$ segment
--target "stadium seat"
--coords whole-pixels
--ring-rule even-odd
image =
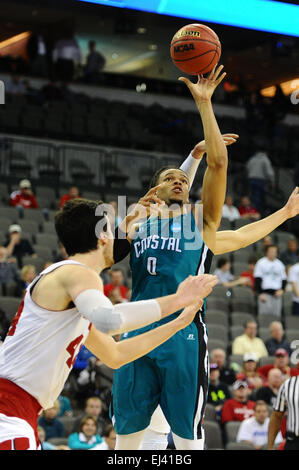
[[[32,220],[22,219],[19,222],[20,227],[21,225],[22,231],[22,232],[26,232],[32,234],[30,235],[35,235],[38,231],[39,233],[39,225],[36,221]]]
[[[231,326],[230,329],[230,334],[232,342],[236,337],[237,337],[243,334],[244,334],[244,327],[242,326],[237,325],[235,326]]]
[[[68,437],[73,431],[74,426],[75,422],[77,419],[77,417],[71,416],[63,416],[59,417],[59,419],[62,423],[64,425],[65,433],[65,437]]]
[[[219,231],[228,230],[232,230],[232,225],[229,219],[228,219],[224,217],[222,217],[221,222],[219,227]]]
[[[241,368],[243,365],[243,355],[235,354],[231,354],[228,359],[228,364],[237,363]]]
[[[54,438],[50,438],[46,441],[56,446],[63,445],[67,446],[68,444],[68,438],[66,437],[58,437]]]
[[[9,159],[9,165],[10,173],[17,177],[23,178],[26,177],[30,178],[31,169],[31,165],[28,161],[26,154],[23,152],[13,150],[13,151],[10,152]]]
[[[259,327],[269,327],[270,323],[274,321],[280,321],[281,319],[277,316],[270,314],[259,314],[257,317],[257,322]]]
[[[240,276],[241,273],[245,271],[247,271],[248,265],[248,263],[246,262],[234,262],[232,265],[232,273],[236,276]]]
[[[47,234],[56,235],[55,225],[54,225],[53,221],[48,221],[50,222],[44,222],[43,225],[43,233]]]
[[[51,261],[53,257],[53,250],[49,247],[45,245],[34,245],[33,248],[36,254],[42,259],[46,261]]]
[[[227,343],[225,341],[216,339],[209,339],[208,342],[208,350],[210,353],[213,349],[217,349],[220,348],[226,351],[227,347]]]
[[[260,327],[258,330],[258,334],[257,336],[265,342],[265,341],[271,337],[270,333],[269,328],[265,327]]]
[[[275,363],[274,362],[275,357],[273,356],[264,356],[259,359],[259,365],[260,367],[266,365]]]
[[[254,446],[250,444],[233,442],[228,442],[225,448],[225,450],[238,450],[236,451],[243,450],[255,450],[255,448]]]
[[[250,223],[252,222],[248,219],[243,219],[241,218],[234,221],[234,229],[237,230],[237,229],[249,224]]]
[[[244,298],[246,299],[238,298],[232,298],[231,300],[231,304],[232,312],[240,312],[252,314],[254,313],[254,305],[253,305],[251,300]]]
[[[33,221],[37,222],[41,227],[44,221],[44,217],[42,211],[39,209],[25,209],[24,212],[24,219]]]
[[[79,186],[82,185],[88,185],[92,184],[93,181],[95,176],[88,166],[84,161],[76,159],[71,159],[68,163],[70,175],[74,184]]]
[[[17,223],[19,218],[19,214],[17,208],[13,207],[0,207],[0,218],[5,218],[10,220],[12,224],[13,223]]]
[[[205,420],[203,427],[205,431],[205,442],[207,450],[216,449],[223,449],[223,445],[220,427],[218,423],[217,422]]]
[[[299,340],[299,329],[286,329],[285,333],[286,335],[287,340],[291,343],[294,340]]]
[[[53,234],[43,233],[37,233],[35,237],[36,239],[37,245],[45,246],[51,248],[49,249],[56,250],[58,247],[58,241],[57,236]]]
[[[208,403],[207,404],[205,410],[205,415],[204,413],[205,420],[210,421],[215,421],[216,423],[217,419],[215,407],[212,404]]]
[[[221,325],[209,324],[207,328],[209,338],[214,340],[215,339],[223,340],[227,342],[228,340],[228,335],[227,328]]]
[[[228,312],[229,308],[228,302],[224,299],[220,298],[212,298],[208,297],[207,300],[207,312],[210,308],[213,310],[219,310],[224,312]]]
[[[233,261],[235,263],[249,264],[248,263],[249,258],[253,256],[253,250],[241,249],[232,253]]]
[[[210,294],[213,298],[215,297],[219,297],[225,300],[230,297],[231,293],[229,289],[223,286],[218,284],[213,289],[212,293]]]
[[[247,321],[255,321],[255,319],[253,315],[249,313],[243,312],[236,312],[234,311],[231,315],[230,317],[232,326],[244,326]]]
[[[299,329],[299,316],[286,316],[285,319],[285,325],[286,329]]]
[[[220,325],[226,327],[224,328],[228,328],[228,314],[221,311],[213,310],[209,310],[207,313],[206,318],[206,322],[208,326],[211,325]]]
[[[241,423],[238,421],[229,421],[231,422],[226,422],[224,426],[227,443],[236,443],[236,440],[239,428]]]
[[[24,256],[22,260],[23,264],[23,266],[27,265],[31,265],[35,266],[35,267],[37,274],[42,271],[45,260],[39,257]]]
[[[255,296],[251,288],[250,287],[236,286],[231,289],[232,295],[232,299],[245,300],[249,302],[250,302],[253,306],[255,302]]]

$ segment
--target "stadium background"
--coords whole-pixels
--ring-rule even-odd
[[[165,164],[179,165],[203,135],[198,113],[186,87],[177,81],[180,72],[172,64],[169,54],[169,43],[174,33],[182,26],[195,20],[72,1],[17,1],[1,2],[0,41],[0,78],[9,90],[9,83],[16,75],[24,85],[22,93],[5,92],[5,104],[0,104],[0,160],[1,170],[0,193],[0,243],[4,243],[10,223],[17,223],[22,227],[23,237],[30,240],[38,257],[23,260],[24,264],[35,265],[38,272],[47,261],[53,261],[59,252],[53,224],[53,218],[61,197],[72,184],[78,186],[82,196],[107,201],[117,200],[117,195],[127,195],[129,205],[146,192],[150,178],[155,170]],[[275,184],[266,194],[264,216],[281,207],[298,181],[298,129],[299,121],[297,100],[290,97],[299,86],[298,37],[201,21],[216,31],[222,43],[222,61],[228,76],[213,98],[215,112],[221,131],[240,134],[239,142],[229,148],[228,194],[232,194],[237,206],[241,197],[249,192],[246,163],[255,152],[262,150],[267,152],[275,171]],[[210,313],[207,318],[210,348],[221,345],[230,356],[232,339],[243,332],[245,318],[256,318],[256,298],[249,288],[239,287],[229,290],[218,287],[209,299]],[[77,40],[81,53],[80,63],[75,63],[71,75],[63,76],[53,62],[51,54],[57,40],[64,38],[67,32]],[[30,180],[40,208],[25,210],[23,215],[9,205],[9,196],[23,177]],[[105,67],[91,83],[84,78],[84,68],[90,39],[96,41],[96,48],[106,59]],[[43,35],[47,48],[44,73],[37,73],[30,55],[29,41],[37,32]],[[261,242],[230,255],[233,275],[239,275],[247,266],[248,258],[261,250]],[[282,252],[290,236],[299,237],[298,217],[287,222],[271,235]],[[289,339],[299,339],[299,324],[288,322],[291,311],[291,293],[284,293],[282,320]],[[20,299],[13,297],[14,285],[1,288],[0,307],[11,321]],[[217,423],[213,421],[207,443],[209,449],[225,447]],[[198,199],[205,165],[201,164],[191,194],[193,201]],[[237,228],[248,221],[242,219],[233,223],[223,219],[220,229]],[[127,260],[119,264],[123,271],[126,284],[130,287],[130,273]],[[267,318],[267,322],[259,325],[259,337],[266,339],[271,318]],[[253,106],[253,96],[260,93],[259,105]],[[110,381],[102,386],[105,393]],[[217,256],[211,268],[216,268]]]

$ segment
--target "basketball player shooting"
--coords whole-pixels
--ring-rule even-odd
[[[225,76],[221,67],[214,68],[207,78],[199,77],[195,85],[183,77],[190,90],[200,114],[203,125],[207,155],[207,168],[204,176],[202,202],[203,212],[203,227],[199,229],[200,221],[196,212],[184,208],[188,201],[190,181],[185,172],[176,168],[162,168],[154,177],[152,186],[160,185],[156,192],[157,196],[165,202],[167,214],[164,218],[162,207],[160,218],[150,218],[138,228],[131,245],[131,265],[133,281],[132,300],[137,301],[151,297],[151,291],[167,294],[174,292],[179,281],[185,279],[188,275],[208,272],[216,240],[216,232],[220,223],[226,190],[227,166],[227,149],[216,120],[213,110],[211,100],[214,91]],[[189,326],[166,343],[141,359],[118,369],[115,373],[112,392],[112,416],[117,435],[116,449],[138,449],[155,408],[160,404],[173,432],[177,449],[202,449],[204,440],[201,425],[205,406],[208,383],[208,361],[206,328],[203,320],[204,308]],[[180,229],[186,219],[191,230],[196,249],[188,250],[184,246],[190,241],[189,236]],[[124,335],[130,337],[137,337],[148,329],[143,328]],[[175,204],[177,208],[170,215],[167,209]],[[150,329],[158,327],[167,320],[152,324]]]
[[[113,238],[108,218],[104,216],[95,216],[97,202],[80,199],[76,199],[66,203],[56,216],[55,223],[57,234],[68,255],[68,259],[52,265],[38,275],[28,287],[0,351],[0,450],[35,450],[39,448],[37,429],[38,416],[41,410],[51,407],[59,395],[72,368],[81,345],[84,343],[89,350],[111,368],[117,368],[147,353],[161,344],[190,323],[198,309],[203,303],[203,298],[210,293],[217,280],[214,276],[206,275],[190,277],[180,284],[174,294],[161,298],[113,306],[109,299],[103,295],[103,287],[99,272],[113,264]],[[129,339],[120,343],[115,342],[111,335],[141,327],[163,318],[175,312],[179,308],[185,308],[180,316],[172,319],[169,323],[135,338]],[[99,222],[102,229],[97,237],[95,228]]]

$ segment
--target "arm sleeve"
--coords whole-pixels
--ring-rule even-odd
[[[117,227],[115,230],[115,237],[114,241],[113,250],[114,263],[120,262],[122,260],[130,253],[131,246],[130,242],[126,239],[126,234],[123,232]]]
[[[156,300],[145,300],[118,304],[113,306],[109,299],[100,291],[95,289],[89,289],[80,293],[76,298],[74,302],[80,314],[86,318],[100,331],[109,335],[113,335],[134,330],[150,324],[161,319],[161,308]]]
[[[180,169],[184,171],[188,176],[190,180],[190,189],[191,189],[195,176],[197,170],[200,162],[201,162],[202,158],[198,159],[195,159],[190,152],[190,153],[186,160],[181,164]]]
[[[262,279],[260,277],[256,277],[254,278],[255,280],[255,289],[258,294],[261,293],[262,289],[261,290]]]

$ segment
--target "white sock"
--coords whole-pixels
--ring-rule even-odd
[[[173,439],[175,444],[176,450],[203,450],[204,448],[204,442],[205,440],[204,431],[202,428],[202,438],[197,440],[191,440],[183,438],[180,437],[173,433]]]
[[[115,450],[138,450],[142,441],[146,429],[143,430],[135,433],[134,433],[126,435],[116,435],[116,443]]]
[[[144,436],[140,449],[141,450],[163,450],[167,449],[168,442],[167,438],[167,434],[163,433],[157,433],[157,432],[150,429],[147,429]]]

